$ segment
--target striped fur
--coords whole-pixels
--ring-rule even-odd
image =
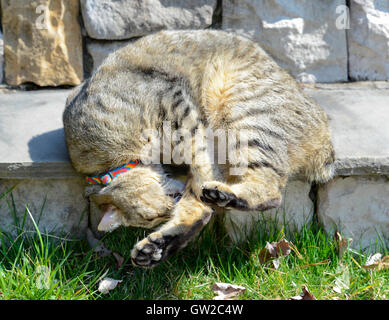
[[[140,165],[116,179],[107,187],[95,191],[92,199],[100,204],[112,204],[119,212],[121,224],[150,227],[163,220],[169,221],[135,246],[132,255],[134,264],[146,267],[154,266],[185,245],[208,221],[214,206],[244,210],[264,210],[278,206],[281,201],[281,191],[290,175],[303,175],[310,181],[324,182],[330,179],[333,173],[334,154],[325,113],[303,93],[294,79],[277,65],[259,46],[244,38],[221,31],[205,30],[201,31],[165,31],[144,37],[110,55],[89,80],[75,90],[68,99],[63,118],[67,144],[73,165],[80,173],[95,175],[133,160],[148,158],[143,149],[148,140],[141,132],[154,128],[162,138],[163,121],[170,121],[172,130],[179,129],[193,134],[189,143],[194,151],[183,197],[175,204],[165,186],[173,184],[159,165]],[[244,175],[231,175],[229,170],[237,165],[230,162],[223,165],[212,164],[209,146],[200,141],[208,128],[215,130],[245,130],[246,134],[241,142],[248,145],[247,159],[241,164],[248,167]],[[181,142],[176,140],[171,147],[180,147]],[[232,149],[240,150],[238,142]]]

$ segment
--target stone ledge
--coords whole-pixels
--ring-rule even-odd
[[[389,122],[389,82],[364,82],[362,83],[334,84],[319,84],[311,87],[305,86],[304,91],[316,101],[328,114],[332,136],[333,143],[336,155],[336,174],[341,176],[360,175],[384,175],[389,174],[389,129],[387,125]]]
[[[65,89],[30,91],[21,91],[0,89],[0,151],[0,178],[11,179],[45,178],[47,179],[79,177],[70,164],[65,142],[62,121],[62,115],[66,98],[71,90]],[[362,83],[336,84],[318,84],[311,86],[304,86],[304,91],[315,100],[328,113],[336,156],[337,175],[345,176],[352,175],[389,175],[389,130],[387,126],[389,122],[389,82],[364,82]]]

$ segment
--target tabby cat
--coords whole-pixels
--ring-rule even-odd
[[[325,113],[302,92],[297,82],[274,62],[258,45],[247,39],[224,31],[203,30],[199,31],[162,31],[142,38],[111,54],[90,78],[72,92],[68,99],[63,119],[68,149],[72,163],[76,170],[86,175],[95,176],[124,165],[132,161],[139,161],[138,165],[114,178],[109,184],[98,184],[87,188],[90,199],[100,208],[103,217],[98,230],[111,231],[121,225],[151,228],[164,221],[168,221],[135,245],[131,254],[133,264],[144,267],[153,267],[187,244],[208,222],[215,207],[232,208],[240,210],[265,210],[279,206],[281,202],[281,192],[290,176],[295,175],[305,176],[308,181],[325,182],[332,177],[334,169],[334,154]],[[161,164],[151,162],[150,152],[145,150],[152,139],[143,132],[150,130],[163,140],[170,135],[167,124],[172,131],[178,130],[189,133],[185,139],[174,139],[160,151],[160,157],[167,161],[172,159],[171,149],[191,150],[188,176],[185,185],[170,178],[165,172]],[[215,130],[243,132],[235,142],[228,142],[228,147],[235,152],[235,162],[228,158],[223,164],[215,160],[216,148],[211,148],[207,138],[209,129]],[[244,168],[238,175],[233,169]],[[241,145],[246,146],[246,151],[241,151]]]

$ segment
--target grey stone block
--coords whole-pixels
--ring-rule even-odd
[[[319,105],[325,110],[329,117],[331,133],[336,156],[336,175],[359,175],[382,174],[389,174],[389,128],[387,124],[389,123],[389,111],[388,107],[389,95],[389,85],[382,84],[373,86],[369,83],[359,84],[320,85],[319,88],[306,88],[305,92],[316,100]]]
[[[276,223],[278,227],[286,226],[290,230],[300,230],[303,225],[312,219],[313,211],[313,203],[309,196],[311,185],[306,182],[298,180],[289,181],[283,193],[283,200],[281,205],[279,208],[261,212],[246,212],[235,210],[226,210],[225,215],[225,227],[228,234],[234,242],[238,242],[244,240],[251,232],[256,231],[254,227],[266,225],[266,223]]]
[[[368,0],[350,0],[350,28],[348,32],[349,61],[350,77],[356,80],[384,80],[389,79],[389,1],[385,0],[378,0],[374,1]]]
[[[374,248],[374,245],[382,240],[389,246],[389,181],[388,177],[382,176],[353,176],[344,178],[339,177],[319,188],[318,201],[318,217],[325,229],[329,233],[338,230],[346,237],[353,238],[352,246],[357,249],[362,248]]]
[[[331,82],[347,80],[347,53],[346,32],[345,28],[338,28],[336,24],[338,16],[336,12],[338,6],[345,5],[345,0],[310,1],[298,0],[281,1],[277,0],[223,0],[223,10],[222,29],[235,32],[240,35],[250,38],[258,43],[273,57],[280,66],[287,69],[298,79],[303,82]]]
[[[128,40],[126,41],[91,41],[87,44],[87,48],[88,52],[92,58],[93,64],[93,70],[91,71],[95,72],[108,55],[125,46],[131,43],[132,41],[133,40]]]
[[[195,1],[187,0],[180,1],[174,0],[146,0],[142,1],[122,0],[117,1],[101,0],[81,0],[81,6],[85,27],[89,36],[94,39],[111,40],[119,40],[142,36],[159,30],[170,29],[176,30],[181,29],[198,29],[205,28],[211,25],[213,13],[216,7],[216,0],[199,0]]]
[[[39,228],[40,232],[54,234],[58,236],[70,238],[83,238],[85,234],[88,223],[88,202],[83,196],[84,183],[83,179],[59,179],[41,180],[37,179],[31,180],[24,180],[0,179],[0,195],[7,193],[7,195],[0,200],[0,230],[17,234],[21,231],[18,227],[20,228],[25,220],[23,231],[27,232],[35,231],[32,221],[26,210],[27,206]]]

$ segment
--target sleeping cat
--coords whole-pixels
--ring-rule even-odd
[[[63,118],[67,144],[72,163],[77,171],[96,178],[89,178],[95,184],[87,188],[90,199],[101,209],[103,217],[98,230],[111,231],[121,225],[151,228],[164,221],[168,221],[134,246],[131,256],[133,264],[144,267],[153,267],[187,244],[208,222],[215,207],[232,208],[240,210],[265,210],[277,207],[281,202],[281,192],[290,176],[298,174],[306,177],[307,181],[326,182],[332,177],[334,169],[334,154],[325,113],[303,93],[294,79],[277,65],[258,45],[247,39],[224,31],[203,30],[199,31],[164,31],[144,37],[110,55],[90,78],[74,90],[68,99]],[[175,130],[188,133],[184,139],[172,139],[164,145],[158,156],[167,162],[173,159],[171,150],[190,151],[189,171],[185,185],[172,179],[164,172],[162,165],[151,161],[150,150],[145,148],[155,138],[165,140]],[[216,131],[240,132],[239,141],[232,139],[227,146],[236,158],[215,162],[215,148],[211,148],[207,138],[209,129]],[[114,170],[130,163],[132,168]],[[153,137],[143,134],[148,130],[155,133]],[[109,183],[102,182],[109,177]]]

